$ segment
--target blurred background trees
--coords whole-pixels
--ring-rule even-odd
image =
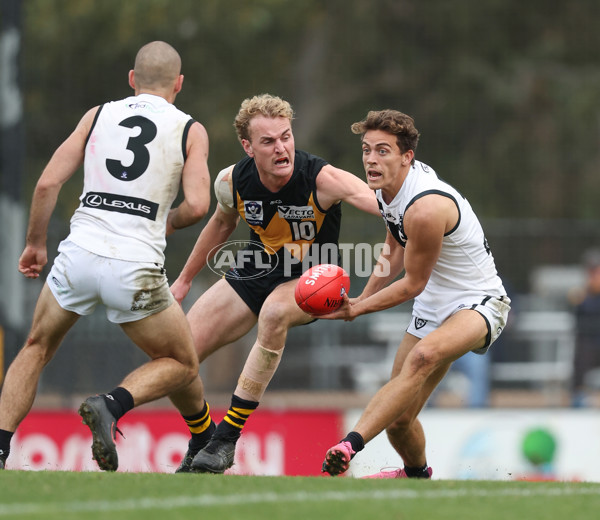
[[[324,155],[329,161],[360,173],[360,149],[347,127],[370,109],[392,107],[413,115],[423,136],[418,156],[464,190],[487,217],[595,218],[598,192],[600,77],[598,64],[600,4],[592,0],[519,2],[512,0],[375,0],[367,2],[340,0],[227,0],[151,0],[123,2],[119,0],[29,0],[23,3],[24,34],[22,60],[27,120],[27,193],[53,148],[63,139],[87,107],[131,93],[125,78],[139,46],[160,38],[173,44],[182,54],[186,82],[177,104],[207,125],[212,140],[211,163],[213,170],[234,161],[241,153],[230,124],[243,98],[265,91],[289,98],[297,112],[295,130],[299,146]]]
[[[23,180],[26,200],[50,153],[71,130],[87,107],[130,94],[126,76],[138,48],[149,40],[162,39],[174,45],[182,55],[186,84],[176,103],[206,125],[211,139],[210,167],[213,174],[242,156],[231,123],[243,98],[267,91],[290,100],[296,111],[295,129],[297,146],[319,154],[332,163],[361,175],[360,149],[348,126],[372,109],[393,108],[412,114],[422,135],[417,157],[430,165],[468,197],[482,219],[596,219],[600,189],[600,69],[597,62],[600,36],[593,21],[600,19],[600,4],[594,0],[518,2],[514,0],[373,0],[368,2],[340,0],[227,0],[152,0],[123,2],[119,0],[29,0],[23,3],[22,77],[25,99],[27,160]],[[68,186],[57,215],[67,220],[76,206],[81,186],[74,182]]]

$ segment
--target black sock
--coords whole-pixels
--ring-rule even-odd
[[[220,438],[235,442],[239,439],[242,430],[247,420],[257,407],[259,403],[255,401],[249,401],[239,398],[234,394],[231,401],[231,405],[227,413],[216,429],[214,436],[216,438]]]
[[[122,387],[118,387],[106,394],[103,394],[108,408],[117,421],[130,410],[134,408],[134,401],[130,392]]]
[[[188,445],[189,449],[196,452],[203,448],[210,440],[216,428],[216,424],[212,419],[210,413],[210,408],[207,402],[205,401],[202,411],[197,414],[186,416],[182,416],[186,423],[191,433],[191,438]]]
[[[10,443],[14,433],[6,430],[0,429],[0,456],[5,459],[7,458],[10,451]]]
[[[428,465],[426,464],[421,467],[412,467],[404,466],[404,472],[408,478],[424,478],[429,479],[430,477],[428,470]]]
[[[344,442],[346,441],[350,443],[354,452],[357,453],[363,449],[364,449],[364,440],[362,436],[358,433],[354,431],[352,431],[343,439],[339,442]]]

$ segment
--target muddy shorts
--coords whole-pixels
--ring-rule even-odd
[[[122,323],[136,321],[166,309],[174,302],[164,268],[160,264],[128,261],[99,256],[84,249],[65,239],[58,247],[59,254],[56,258],[47,279],[48,286],[62,308],[80,315],[90,315],[99,303],[105,306],[108,320],[114,323]]]

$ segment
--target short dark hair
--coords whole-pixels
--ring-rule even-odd
[[[356,122],[351,125],[351,129],[354,134],[364,135],[369,130],[382,130],[390,133],[396,135],[398,147],[402,153],[412,150],[414,153],[417,147],[420,135],[418,131],[415,127],[413,118],[401,112],[395,110],[388,109],[377,111],[369,111],[366,118],[362,121]]]

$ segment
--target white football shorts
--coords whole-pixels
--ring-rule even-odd
[[[505,328],[511,301],[507,296],[493,297],[480,294],[466,296],[460,300],[449,303],[441,308],[434,310],[420,304],[415,299],[411,322],[407,329],[407,332],[421,339],[442,325],[444,321],[457,312],[462,310],[469,309],[477,311],[486,321],[488,333],[484,347],[472,351],[478,354],[485,354],[489,348]]]
[[[90,315],[98,303],[105,305],[108,320],[114,323],[124,323],[139,320],[166,309],[174,302],[164,268],[160,264],[127,261],[100,256],[83,249],[68,240],[60,242],[57,256],[47,278],[48,285],[59,304],[64,309],[82,315]]]

